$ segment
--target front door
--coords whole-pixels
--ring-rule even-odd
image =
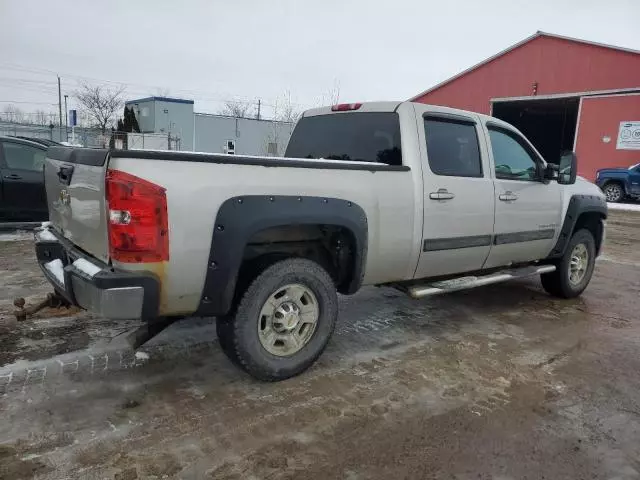
[[[440,276],[480,270],[489,253],[493,233],[494,213],[494,184],[489,172],[488,154],[478,139],[482,133],[477,117],[456,115],[445,112],[425,111],[419,126],[420,145],[422,149],[423,177],[423,234],[420,257],[414,278]],[[421,107],[415,106],[419,115]]]
[[[495,230],[494,243],[484,268],[500,267],[514,263],[528,262],[546,257],[553,248],[558,232],[561,227],[561,194],[560,185],[555,181],[544,181],[542,174],[543,162],[528,142],[518,133],[509,129],[488,124],[487,133],[490,143],[495,175]]]
[[[640,195],[640,164],[629,170],[629,193],[633,195]]]
[[[43,168],[46,154],[45,149],[22,143],[5,140],[1,142],[0,171],[2,178],[3,200],[6,211],[9,217],[16,220],[33,221],[47,220],[47,207]]]

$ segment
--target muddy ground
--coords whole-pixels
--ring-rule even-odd
[[[341,299],[340,324],[327,350],[310,372],[278,384],[260,384],[234,368],[217,347],[213,319],[185,320],[169,328],[135,355],[125,344],[126,326],[74,312],[44,311],[28,322],[17,324],[11,316],[13,296],[45,294],[48,290],[33,260],[31,243],[18,237],[0,243],[0,479],[34,478],[131,479],[137,478],[292,479],[581,479],[640,479],[640,214],[612,212],[606,247],[588,291],[579,299],[564,302],[545,295],[536,279],[505,284],[414,302],[389,289],[366,288],[356,296]]]

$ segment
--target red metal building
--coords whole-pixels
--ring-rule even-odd
[[[640,122],[640,52],[541,32],[537,33],[490,58],[423,92],[411,99],[418,102],[455,107],[493,115],[515,125],[530,139],[547,160],[555,162],[562,150],[573,149],[578,155],[581,175],[593,181],[596,169],[640,163],[640,143],[618,141],[625,123]]]

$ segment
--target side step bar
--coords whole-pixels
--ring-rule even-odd
[[[436,282],[420,285],[412,285],[405,290],[410,297],[417,299],[440,294],[483,286],[506,281],[555,271],[557,266],[551,265],[543,265],[539,266],[531,266],[501,271],[496,273],[484,276],[471,276]]]

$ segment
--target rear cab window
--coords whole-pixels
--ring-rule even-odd
[[[402,159],[399,117],[396,112],[350,112],[314,116],[302,118],[295,127],[285,154],[286,157],[297,158],[339,160],[382,163],[387,165],[398,166],[402,165]]]

